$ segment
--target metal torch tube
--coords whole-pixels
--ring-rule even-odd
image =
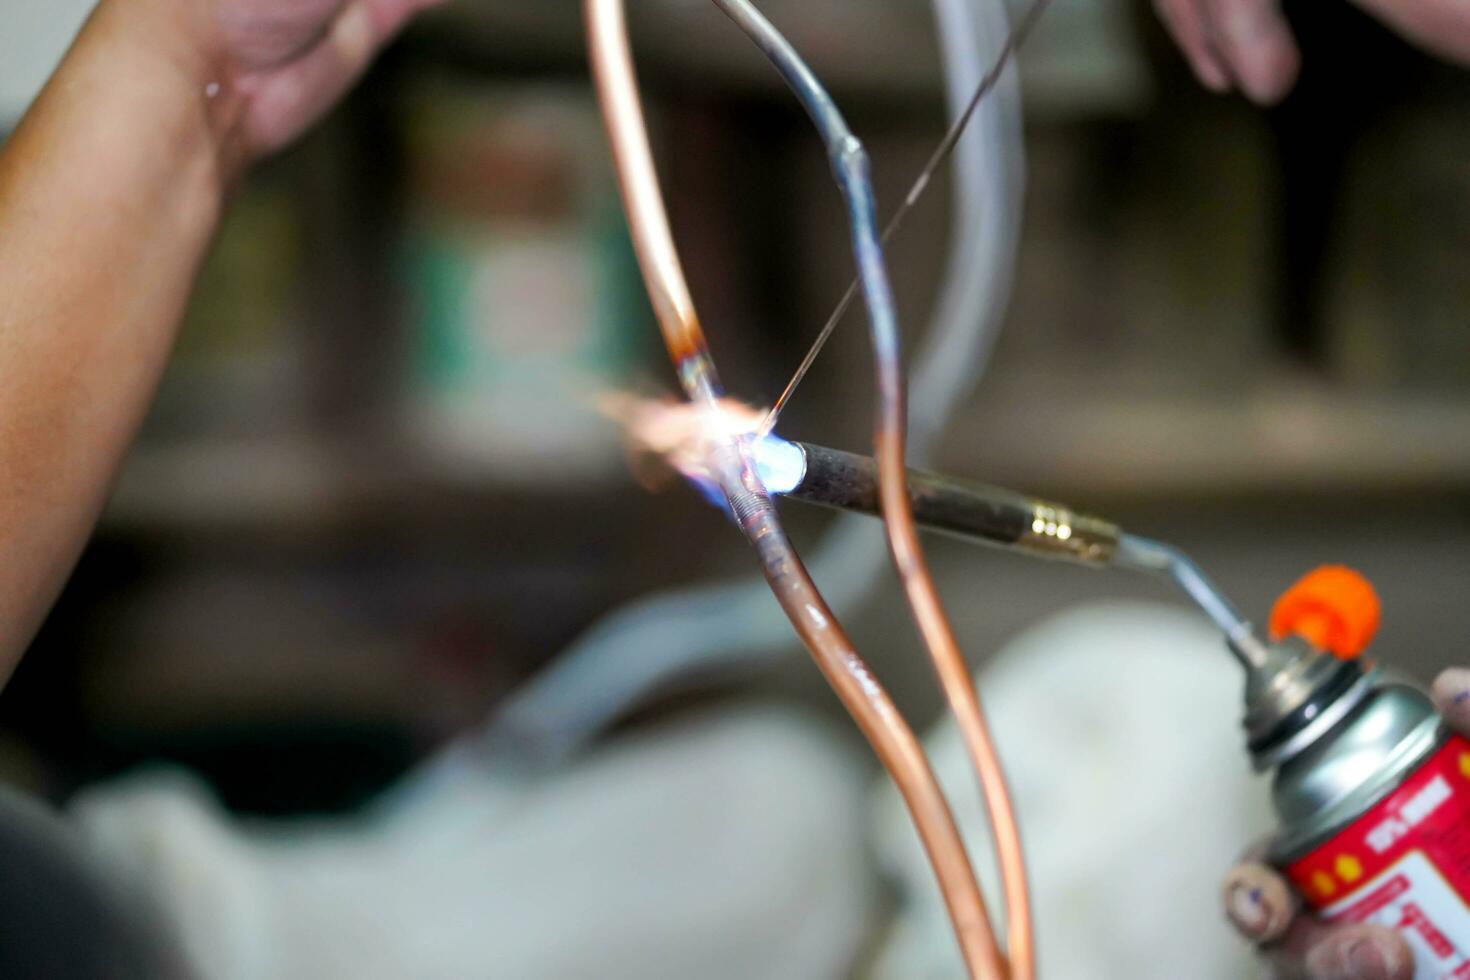
[[[912,469],[907,471],[908,493],[916,522],[926,529],[984,543],[1097,566],[1110,564],[1121,532],[1117,526],[1096,517],[1075,513],[1066,507],[1001,488]],[[870,457],[807,443],[796,443],[805,456],[805,470],[800,483],[785,495],[815,504],[879,516],[881,512],[875,463]]]
[[[1172,545],[1127,533],[1111,522],[1011,490],[917,470],[907,470],[907,490],[916,523],[927,530],[1044,557],[1058,558],[1096,567],[1119,567],[1170,578],[1225,634],[1229,647],[1245,667],[1260,667],[1267,653],[1249,621],[1240,615],[1230,601],[1186,554]],[[801,481],[784,496],[827,507],[881,516],[876,466],[870,457],[807,443],[795,443],[805,457]]]

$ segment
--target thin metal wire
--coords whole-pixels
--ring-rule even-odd
[[[1132,534],[1122,534],[1113,561],[1114,565],[1170,576],[1226,636],[1230,647],[1245,668],[1259,668],[1265,664],[1268,653],[1249,621],[1242,616],[1230,601],[1187,554],[1173,545]]]
[[[906,393],[898,325],[877,222],[867,154],[827,92],[788,41],[749,0],[713,0],[774,64],[811,117],[823,140],[838,185],[846,201],[854,254],[868,312],[878,395],[874,448],[883,516],[895,567],[903,584],[907,599],[974,767],[992,824],[1005,897],[1010,971],[997,951],[982,964],[991,974],[1027,980],[1034,976],[1034,949],[1027,883],[1018,826],[1000,762],[967,664],[960,649],[924,557],[907,492],[905,455]]]
[[[1011,31],[991,67],[978,83],[964,110],[953,122],[913,182],[903,201],[884,226],[880,240],[884,247],[926,190],[938,169],[953,151],[980,103],[1001,78],[1010,59],[1024,42],[1051,0],[1033,0],[1022,18]],[[861,280],[855,275],[795,371],[761,423],[757,435],[764,436],[773,429],[780,415],[858,294]]]
[[[931,861],[972,973],[1000,977],[982,965],[998,957],[980,891],[952,813],[915,735],[854,648],[810,578],[783,531],[776,512],[754,472],[744,443],[731,439],[711,460],[731,511],[756,550],[771,589],[823,673],[870,743],[900,790]],[[681,383],[692,400],[712,403],[720,397],[719,383],[682,275],[660,195],[639,100],[621,0],[584,0],[593,72],[612,143],[620,185],[643,275]],[[992,955],[981,960],[987,944]]]

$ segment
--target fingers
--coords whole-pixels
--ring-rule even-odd
[[[1242,935],[1260,946],[1279,977],[1306,980],[1412,980],[1414,972],[1413,954],[1403,937],[1388,927],[1366,924],[1328,924],[1310,915],[1298,915],[1299,902],[1285,879],[1261,861],[1265,848],[1258,843],[1226,877],[1221,892],[1227,917]],[[1456,667],[1443,671],[1432,684],[1431,697],[1447,724],[1463,734],[1470,735],[1470,668]]]
[[[1155,5],[1167,28],[1181,47],[1200,81],[1213,91],[1222,92],[1237,86],[1247,97],[1260,104],[1275,104],[1290,90],[1300,69],[1300,54],[1277,0],[1155,0]]]
[[[1300,67],[1300,57],[1296,44],[1277,0],[1204,0],[1212,26],[1215,47],[1224,58],[1237,84],[1248,97],[1260,104],[1273,104],[1283,98],[1295,82]]]
[[[443,0],[363,0],[369,12],[373,25],[373,31],[379,45],[392,38],[413,16],[439,4]]]
[[[1323,923],[1309,915],[1297,915],[1299,902],[1286,881],[1272,869],[1257,861],[1249,861],[1233,868],[1224,881],[1222,894],[1227,917],[1244,937],[1260,946],[1279,977],[1307,980],[1413,980],[1413,957],[1406,941],[1393,930],[1378,925],[1334,925]]]
[[[1272,941],[1282,936],[1292,922],[1297,903],[1285,880],[1262,863],[1250,862],[1236,867],[1228,873],[1223,884],[1222,895],[1227,916],[1238,931],[1250,941],[1258,944]]]
[[[1305,957],[1306,977],[1310,980],[1412,980],[1414,972],[1413,956],[1405,940],[1393,930],[1380,925],[1356,924],[1326,928]]]
[[[1261,946],[1261,952],[1270,966],[1269,975],[1276,980],[1412,980],[1414,972],[1412,952],[1402,936],[1385,926],[1364,924],[1331,924],[1322,922],[1312,915],[1304,914],[1295,917],[1284,937]]]
[[[1440,673],[1431,687],[1431,697],[1437,709],[1450,727],[1462,734],[1470,735],[1470,669],[1462,667],[1451,667]]]
[[[279,149],[331,106],[362,73],[379,49],[393,37],[414,14],[435,4],[436,0],[353,0],[342,7],[315,45],[290,63],[240,83],[252,98],[252,149],[259,154]]]
[[[1201,0],[1154,0],[1155,9],[1166,28],[1184,53],[1197,78],[1207,88],[1219,94],[1230,90],[1231,82],[1222,60],[1213,49],[1209,35],[1209,25]]]
[[[1382,21],[1408,40],[1444,58],[1463,64],[1470,64],[1470,7],[1461,0],[1355,0],[1357,5]]]

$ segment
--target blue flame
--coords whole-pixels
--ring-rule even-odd
[[[806,471],[806,455],[799,445],[769,434],[761,438],[741,437],[747,444],[755,471],[768,493],[774,496],[790,492],[800,485]],[[689,475],[689,480],[708,502],[720,510],[728,512],[728,505],[722,490],[716,481],[704,476]]]
[[[799,486],[806,473],[806,456],[801,446],[769,434],[752,442],[751,447],[752,458],[758,475],[769,493],[775,495],[787,493]]]

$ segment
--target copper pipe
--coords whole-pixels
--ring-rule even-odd
[[[1008,63],[1020,48],[1051,0],[1031,0],[1031,4],[1006,39],[989,70],[982,76],[964,109],[947,131],[911,185],[904,199],[883,227],[880,243],[885,247],[928,187],[939,167],[954,150],[980,103],[1000,80]],[[762,436],[772,431],[780,414],[807,374],[859,292],[861,279],[855,275],[786,385],[769,410],[758,432]]]
[[[878,440],[877,458],[880,474],[880,496],[891,549],[915,619],[924,639],[979,780],[992,827],[1005,898],[1008,952],[1013,980],[1031,980],[1035,974],[1034,943],[1027,878],[1019,829],[1005,776],[978,698],[970,669],[958,645],[921,551],[905,480],[901,435]]]
[[[879,409],[874,441],[881,508],[894,563],[915,619],[977,776],[991,824],[1002,880],[1006,912],[1007,948],[1013,980],[1032,980],[1035,970],[1034,941],[1027,879],[1019,830],[1004,773],[987,724],[970,669],[959,646],[921,549],[908,490],[905,456],[906,396],[891,296],[887,295],[886,276],[865,275],[865,291],[874,341]],[[872,221],[867,234],[854,233],[859,268],[882,269],[881,246]],[[852,171],[865,174],[865,163]]]
[[[849,640],[802,565],[748,459],[743,443],[731,440],[713,461],[732,513],[756,549],[772,591],[821,670],[899,788],[934,869],[970,976],[999,980],[1007,976],[978,885],[953,816],[916,737]],[[712,401],[720,396],[719,384],[680,267],[660,195],[639,100],[621,0],[583,0],[593,73],[612,143],[614,159],[642,272],[668,348],[685,390],[692,399]]]
[[[1003,882],[1011,973],[1016,980],[1032,980],[1035,968],[1030,902],[1019,830],[1005,779],[970,671],[957,642],[922,551],[909,497],[905,459],[906,395],[899,331],[877,223],[867,155],[831,98],[794,48],[749,0],[713,0],[771,60],[801,102],[823,138],[835,176],[847,206],[854,255],[867,309],[875,364],[878,407],[874,436],[880,503],[893,560],[914,617],[974,767],[990,818]]]
[[[632,230],[633,242],[646,287],[671,357],[678,368],[692,354],[708,351],[671,233],[653,160],[626,32],[622,3],[585,3],[584,8],[589,34],[589,49],[597,91],[605,123],[610,136],[621,191]]]

